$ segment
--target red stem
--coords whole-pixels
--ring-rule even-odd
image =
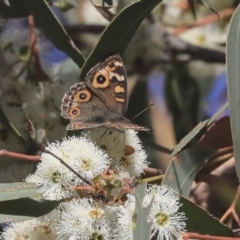
[[[240,240],[240,238],[226,237],[215,236],[205,235],[198,234],[196,233],[187,232],[183,233],[183,240],[186,240],[191,238],[196,239],[211,240]]]
[[[0,149],[0,156],[4,156],[4,155],[6,156],[13,157],[17,159],[22,159],[24,160],[37,162],[40,161],[40,156],[36,155],[29,155],[18,153],[13,152],[2,149],[1,151]]]

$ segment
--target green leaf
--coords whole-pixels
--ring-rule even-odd
[[[196,19],[196,13],[194,4],[194,0],[187,0],[193,15],[196,21],[197,17]]]
[[[136,198],[135,206],[136,224],[136,228],[133,233],[133,240],[138,240],[143,239],[141,240],[146,240],[150,239],[151,231],[151,223],[147,222],[147,217],[152,204],[151,202],[148,207],[144,208],[142,206],[142,202],[145,195],[145,189],[147,185],[146,183],[144,184],[142,184],[135,189],[135,200]]]
[[[164,178],[162,182],[162,185],[167,185],[178,191],[181,195],[188,197],[191,189],[192,184],[199,170],[199,169],[206,160],[213,154],[214,154],[214,151],[211,151],[199,149],[190,148],[192,149],[187,149],[181,152],[169,165],[164,176]]]
[[[223,224],[219,222],[219,220],[208,213],[207,211],[195,204],[183,197],[180,197],[180,203],[182,203],[182,206],[181,206],[179,211],[184,212],[186,215],[187,219],[186,223],[186,227],[187,231],[192,232],[196,232],[200,234],[214,235],[217,236],[228,236],[232,238],[233,234],[232,230]]]
[[[29,16],[30,14],[29,12],[23,4],[18,4],[14,5],[10,4],[10,6],[9,6],[4,3],[0,2],[0,18],[21,18]],[[16,0],[15,2],[17,2]]]
[[[24,0],[22,1],[26,4],[25,5],[29,11],[33,15],[35,20],[47,36],[54,44],[58,49],[64,52],[81,68],[85,60],[84,59],[80,52],[72,40],[63,27],[57,19],[47,4],[45,0]]]
[[[181,151],[192,139],[200,134],[204,131],[205,131],[208,126],[213,123],[220,114],[228,107],[228,103],[225,103],[211,118],[199,123],[196,127],[181,140],[174,148],[170,156],[170,159]]]
[[[204,120],[206,121],[201,122],[189,133],[183,138],[181,140],[174,148],[170,156],[170,159],[181,151],[193,138],[197,136],[197,135],[202,133],[202,130],[205,130],[206,126],[207,126],[208,120]]]
[[[204,6],[216,14],[218,18],[220,18],[219,14],[212,8],[209,6],[205,0],[197,0],[195,1]]]
[[[227,39],[226,52],[227,78],[228,86],[228,94],[230,110],[230,116],[232,132],[233,143],[234,153],[236,165],[236,169],[239,180],[240,178],[240,66],[240,9],[240,5],[239,5],[233,15],[230,24],[229,31]]]
[[[20,198],[22,199],[17,199],[13,200],[5,201],[0,202],[0,223],[2,223],[12,221],[12,222],[19,221],[27,220],[32,218],[36,218],[44,215],[50,212],[56,208],[59,204],[61,202],[55,201],[50,201],[46,200],[42,201],[38,201],[28,198]]]
[[[104,2],[111,6],[112,4],[113,6],[113,0],[103,0]]]
[[[40,196],[40,194],[38,193],[34,183],[18,182],[14,183],[4,183],[0,184],[0,201],[3,201],[16,199],[29,197]]]
[[[24,140],[21,135],[14,126],[9,120],[5,114],[0,104],[0,122],[6,130],[13,134],[18,141],[22,144],[24,145],[26,144]]]
[[[147,1],[137,1],[123,9],[108,26],[101,35],[100,39],[88,58],[85,62],[80,75],[80,80],[83,80],[90,69],[102,60],[105,56],[115,52],[119,53],[122,56],[129,42],[132,38],[137,29],[146,16],[151,12],[153,8],[159,4],[163,0],[149,0]]]

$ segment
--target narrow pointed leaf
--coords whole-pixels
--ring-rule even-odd
[[[197,0],[195,1],[204,6],[216,14],[219,19],[219,14],[212,8],[211,8],[205,0]]]
[[[167,185],[178,191],[181,195],[188,197],[191,189],[192,184],[199,170],[199,169],[202,165],[214,152],[215,151],[211,151],[199,149],[190,148],[192,149],[187,149],[181,152],[169,165],[164,176],[164,178],[162,182],[162,185]]]
[[[213,235],[218,236],[232,237],[234,235],[233,234],[232,230],[225,225],[219,222],[219,220],[211,215],[207,211],[183,197],[180,198],[180,203],[182,203],[182,207],[181,205],[179,212],[180,211],[185,213],[187,218],[186,223],[186,227],[187,231],[191,232],[195,232],[201,234]]]
[[[14,183],[4,183],[0,184],[0,201],[3,201],[16,199],[29,197],[33,197],[40,196],[40,194],[38,193],[34,183],[18,182]]]
[[[133,233],[133,240],[137,240],[142,239],[146,240],[150,239],[151,227],[151,223],[148,223],[147,221],[147,217],[152,204],[151,202],[148,207],[144,208],[142,207],[142,203],[145,193],[145,189],[147,185],[148,184],[142,184],[136,188],[135,193],[135,197],[136,201],[135,205],[136,223],[136,228]]]
[[[230,24],[227,40],[226,56],[227,70],[228,94],[230,110],[230,116],[233,141],[234,154],[235,158],[236,165],[236,169],[239,180],[240,178],[240,66],[240,9],[240,5],[239,5],[233,15]]]
[[[174,148],[170,156],[170,159],[177,154],[194,138],[206,130],[207,127],[214,122],[221,113],[228,107],[228,103],[225,103],[211,118],[199,123],[196,127],[181,140]]]
[[[58,49],[64,52],[81,68],[84,62],[84,58],[72,40],[58,20],[52,11],[47,4],[48,3],[44,0],[23,0],[23,1],[29,12],[33,15],[36,22],[39,25],[46,35],[54,44]]]
[[[14,126],[11,122],[7,117],[4,112],[0,104],[0,122],[6,130],[7,130],[15,136],[19,141],[20,142],[24,145],[26,144],[24,140],[21,135]]]
[[[29,134],[31,138],[35,143],[36,139],[36,133],[35,128],[32,122],[29,118],[27,114],[25,116],[25,123],[26,121],[25,125],[26,129]]]
[[[20,198],[22,199],[17,199],[8,201],[4,201],[0,202],[0,223],[2,223],[12,221],[20,221],[39,217],[44,215],[50,212],[56,208],[59,204],[61,202],[55,201],[48,201],[46,200],[42,201],[38,201],[28,198]]]
[[[85,62],[80,75],[80,80],[83,80],[90,69],[104,58],[105,56],[114,52],[118,52],[122,56],[129,42],[132,38],[140,24],[144,19],[152,10],[156,6],[163,0],[149,0],[147,1],[137,1],[123,9],[114,19],[103,32],[97,44]]]
[[[197,17],[196,19],[196,13],[194,4],[194,0],[187,0],[193,15],[196,21]]]
[[[4,19],[13,18],[21,18],[26,17],[30,14],[29,12],[24,5],[19,6],[17,5],[18,6],[13,5],[15,6],[10,5],[10,6],[2,2],[0,2],[0,18],[6,18]]]

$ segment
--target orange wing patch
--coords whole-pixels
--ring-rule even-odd
[[[116,85],[115,87],[115,91],[114,89],[115,93],[125,93],[125,91],[124,87],[119,86],[121,85]]]
[[[81,90],[75,93],[74,97],[74,101],[79,102],[77,103],[88,102],[91,98],[91,93],[87,90],[83,89],[85,90]]]
[[[125,99],[124,98],[117,97],[114,99],[118,102],[123,103],[125,102]]]
[[[70,109],[68,112],[68,114],[70,118],[74,118],[81,114],[81,109],[79,107],[75,106],[71,108]]]
[[[104,69],[103,69],[99,71],[94,75],[94,77],[92,83],[93,87],[96,88],[107,88],[110,84],[108,72]]]

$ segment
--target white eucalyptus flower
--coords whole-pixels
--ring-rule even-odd
[[[123,239],[128,240],[132,240],[133,238],[133,233],[135,229],[136,225],[134,217],[135,201],[135,197],[129,194],[127,194],[128,199],[125,203],[124,206],[120,205],[111,208],[115,216],[115,220],[114,222],[115,226],[113,230],[113,239],[116,240]]]
[[[82,176],[85,179],[89,181],[94,177],[99,174],[109,166],[109,161],[106,154],[91,142],[89,139],[85,138],[69,137],[71,138],[66,138],[61,142],[52,143],[48,145],[46,149],[50,151],[54,154],[59,157]],[[44,198],[52,200],[58,200],[70,196],[72,191],[73,187],[78,185],[83,184],[82,180],[79,178],[71,171],[62,164],[56,158],[51,155],[47,153],[42,153],[41,158],[42,162],[38,165],[35,173],[26,179],[27,182],[34,182],[37,186],[40,193],[42,193]]]
[[[129,172],[130,176],[138,177],[144,172],[144,168],[148,167],[148,163],[146,159],[147,157],[146,152],[144,151],[136,132],[132,130],[125,130],[124,133],[119,131],[103,128],[95,128],[97,129],[88,130],[83,133],[83,136],[91,139],[95,143],[103,150],[106,152],[111,160],[111,169],[116,172],[118,168],[125,167],[125,172]],[[126,147],[130,147],[132,150],[131,154],[126,154]]]
[[[146,192],[147,192],[143,202],[143,206],[147,207],[153,198],[153,201],[149,213],[148,217],[148,221],[152,223],[152,238],[155,234],[157,240],[165,239],[166,240],[173,240],[177,239],[181,237],[181,232],[185,230],[186,224],[185,222],[186,218],[184,213],[178,212],[180,205],[179,201],[179,197],[176,191],[171,188],[167,186],[158,186],[154,185],[149,187]]]
[[[35,240],[55,240],[57,237],[55,228],[55,224],[54,220],[56,219],[56,211],[53,211],[53,212],[42,217],[37,219],[27,220],[29,221],[18,222],[12,223],[6,228],[2,234],[1,239],[4,240],[20,240],[24,239]]]
[[[137,132],[129,129],[125,131],[125,145],[128,146],[132,147],[134,150],[135,151],[131,154],[126,156],[127,155],[124,156],[122,164],[125,164],[126,168],[126,172],[127,170],[130,174],[130,176],[140,177],[139,176],[144,172],[144,168],[147,168],[149,163],[147,161],[147,155],[141,144],[140,140],[137,135]]]
[[[10,240],[29,239],[33,239],[33,231],[38,224],[38,221],[35,219],[31,220],[22,222],[11,223],[4,231],[2,234],[1,239],[6,240]]]
[[[39,164],[35,173],[31,175],[30,175],[24,180],[27,182],[31,182],[35,183],[39,193],[41,193],[44,199],[53,200],[59,200],[63,198],[70,197],[71,195],[71,180],[73,177],[73,173],[70,172],[67,168],[63,168],[58,160],[55,159],[56,162],[52,161],[44,161],[40,163]]]
[[[185,222],[186,218],[184,213],[180,212],[181,213],[178,212],[179,206],[179,204],[175,203],[175,205],[171,203],[173,203],[174,202],[159,204],[160,203],[154,201],[152,205],[149,213],[148,220],[149,221],[153,224],[152,227],[152,238],[155,234],[157,236],[156,240],[163,240],[161,239],[170,240],[175,240],[181,237],[181,232],[185,230],[186,224]]]
[[[82,239],[85,235],[86,230],[88,226],[92,224],[92,220],[88,213],[87,209],[83,206],[81,205],[82,201],[80,200],[72,200],[72,201],[61,204],[60,210],[59,213],[60,217],[58,222],[57,223],[56,228],[58,235],[58,239],[64,240],[73,239]]]
[[[168,203],[171,201],[171,202],[178,203],[179,201],[179,196],[176,190],[175,190],[171,188],[166,185],[161,186],[155,185],[148,185],[148,187],[146,190],[146,194],[144,197],[143,202],[143,206],[146,207],[149,205],[153,198],[154,198],[154,201],[157,201],[161,203],[165,202]]]
[[[98,221],[94,221],[88,231],[88,235],[87,233],[84,239],[88,240],[91,239],[96,239],[111,240],[112,238],[111,233],[111,229],[109,221],[107,221],[103,219],[102,219]]]
[[[91,199],[84,198],[82,199],[75,199],[71,201],[62,204],[59,212],[60,216],[60,220],[58,222],[56,227],[58,234],[59,239],[63,240],[66,239],[78,239],[85,240],[91,239],[92,236],[96,236],[101,235],[106,236],[106,239],[110,239],[110,223],[106,220],[104,215],[105,209],[97,205],[99,204]]]

